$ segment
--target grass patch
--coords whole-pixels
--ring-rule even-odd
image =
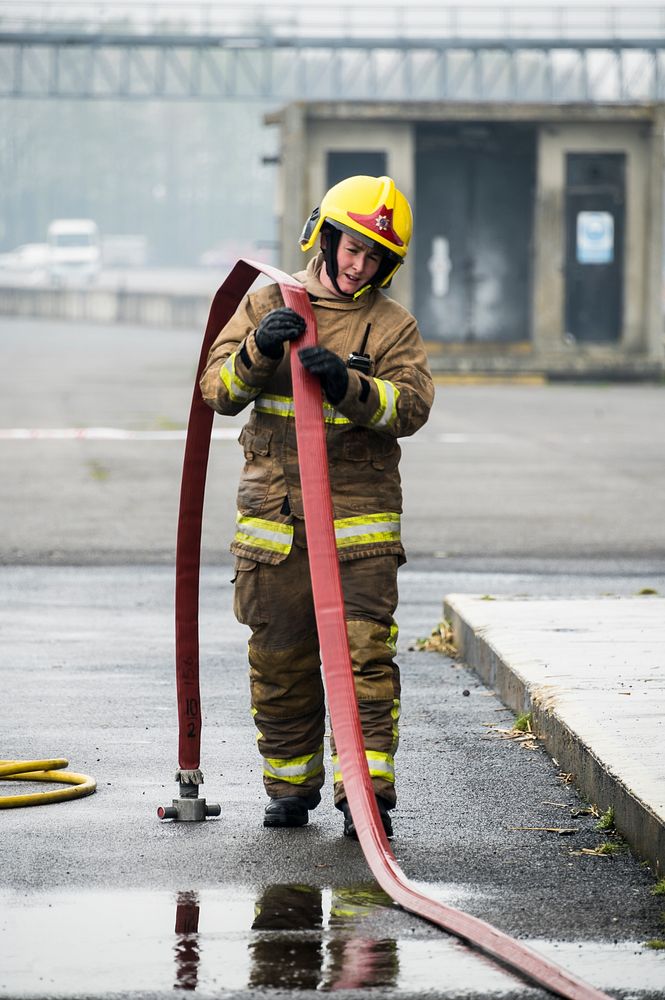
[[[614,830],[614,808],[610,805],[606,811],[601,815],[595,826],[596,831],[604,831],[606,832]]]
[[[103,482],[109,479],[110,475],[110,470],[95,459],[87,461],[88,470],[92,479],[99,482]]]
[[[597,853],[600,855],[608,855],[610,856],[618,854],[622,849],[623,844],[611,841],[604,841],[597,849]]]
[[[651,889],[651,893],[655,895],[665,895],[665,877],[656,883]]]
[[[651,949],[656,950],[665,950],[665,940],[660,938],[655,938],[645,942],[645,946]]]
[[[532,725],[532,712],[523,713],[518,716],[514,724],[513,729],[522,732],[530,733],[533,732]]]

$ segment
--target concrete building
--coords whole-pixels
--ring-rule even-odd
[[[664,104],[566,105],[444,103],[311,102],[291,104],[265,120],[281,129],[279,200],[281,265],[291,271],[303,266],[297,240],[304,221],[330,185],[353,173],[392,175],[413,205],[416,227],[407,262],[397,277],[393,294],[417,315],[435,370],[476,373],[536,373],[556,377],[654,377],[665,371],[662,314]]]

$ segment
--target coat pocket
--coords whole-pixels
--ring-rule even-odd
[[[378,471],[395,469],[399,458],[399,446],[394,438],[363,428],[345,432],[342,444],[342,456],[345,461],[364,463],[369,463]]]
[[[242,429],[238,439],[243,449],[246,461],[252,461],[256,455],[263,456],[269,456],[271,449],[272,430],[266,429],[257,429],[246,425]]]
[[[263,596],[264,587],[261,577],[261,563],[242,557],[236,557],[234,582],[235,586],[233,605],[234,614],[239,622],[253,628],[266,623],[267,619],[265,603]]]
[[[244,451],[245,463],[240,479],[237,497],[238,510],[258,517],[268,495],[272,479],[274,457],[271,453],[272,445],[272,431],[268,429],[257,429],[246,425],[241,432],[239,439]]]

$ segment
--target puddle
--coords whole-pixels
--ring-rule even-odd
[[[374,884],[324,889],[304,884],[272,885],[256,891],[237,886],[174,893],[163,891],[88,891],[18,894],[0,893],[0,932],[3,958],[0,967],[0,997],[107,996],[180,991],[221,996],[230,991],[282,989],[291,991],[372,989],[380,997],[388,988],[396,998],[401,992],[451,998],[471,995],[497,998],[520,989],[525,997],[532,993],[518,980],[447,935],[418,934],[411,919],[403,917],[386,894]],[[602,988],[642,991],[663,989],[665,983],[664,956],[646,950],[639,944],[528,942],[532,947]],[[438,898],[455,896],[455,887],[437,886]]]

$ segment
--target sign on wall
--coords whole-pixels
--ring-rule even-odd
[[[577,214],[577,261],[582,264],[611,264],[614,259],[614,218],[609,212],[601,211],[582,211]]]

